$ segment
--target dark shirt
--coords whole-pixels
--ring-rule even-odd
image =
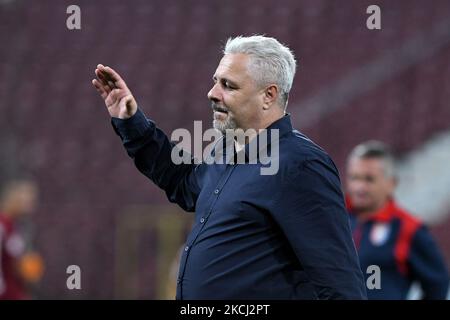
[[[285,115],[266,129],[279,129],[279,171],[272,175],[262,175],[260,169],[266,165],[261,163],[189,164],[175,165],[170,158],[174,145],[160,129],[139,110],[134,116],[126,120],[112,118],[112,124],[117,134],[121,137],[127,152],[139,170],[165,191],[169,200],[179,205],[186,211],[195,211],[195,223],[186,243],[181,259],[177,289],[177,299],[366,299],[366,289],[352,237],[337,169],[328,155],[308,138],[291,127],[290,115]],[[245,150],[248,159],[249,147],[247,143]]]
[[[372,281],[368,278],[373,277],[371,272],[366,272],[371,264],[380,267],[380,284],[379,288],[374,287],[367,290],[368,299],[397,300],[406,299],[412,284],[416,282],[420,285],[423,294],[422,299],[446,299],[449,285],[449,274],[443,258],[439,249],[428,229],[422,222],[401,208],[397,206],[394,200],[390,200],[379,210],[364,220],[358,219],[349,200],[347,203],[350,214],[352,227],[356,246],[359,254],[362,270],[367,280]]]

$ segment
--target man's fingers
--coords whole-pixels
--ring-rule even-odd
[[[110,85],[108,84],[108,80],[106,76],[101,70],[97,69],[95,71],[96,76],[101,83],[106,86]]]
[[[92,80],[92,83],[103,99],[104,99],[107,106],[110,106],[121,101],[127,95],[131,95],[125,83],[116,71],[109,67],[106,67],[100,64],[99,64],[95,70],[95,74],[97,78]]]
[[[117,87],[111,77],[104,71],[102,71],[96,68],[95,73],[99,81],[105,88],[105,89],[109,94],[109,92]]]
[[[105,89],[103,85],[96,79],[94,79],[93,78],[92,83],[97,90],[100,94],[103,99],[105,99],[107,97],[108,93]]]
[[[99,70],[97,68],[95,72],[97,77],[97,81],[101,86],[102,84],[103,89],[109,94],[112,90],[116,88],[116,86],[110,81],[106,80],[104,74]]]
[[[106,77],[106,80],[109,81],[114,82],[112,83],[116,86],[115,87],[123,89],[126,88],[126,85],[124,81],[116,71],[110,67],[106,66],[99,65],[102,72]]]

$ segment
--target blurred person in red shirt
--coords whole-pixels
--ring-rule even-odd
[[[0,195],[0,300],[5,299],[11,300],[26,299],[32,298],[29,291],[28,285],[35,283],[41,278],[43,271],[43,264],[40,255],[29,249],[29,241],[26,241],[25,235],[19,232],[18,224],[19,220],[28,218],[30,214],[34,211],[37,201],[38,191],[36,184],[29,180],[22,179],[11,181],[5,184]]]
[[[379,141],[368,141],[355,147],[348,158],[347,169],[347,203],[355,245],[359,253],[360,264],[367,281],[370,274],[366,272],[369,266],[379,266],[381,273],[381,288],[367,288],[368,299],[397,300],[406,299],[409,291],[413,283],[418,283],[422,290],[422,299],[445,299],[448,291],[449,277],[445,262],[438,246],[428,228],[423,222],[399,206],[394,199],[394,193],[397,183],[397,177],[395,171],[395,160],[388,146]]]

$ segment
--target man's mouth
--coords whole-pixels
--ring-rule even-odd
[[[228,112],[229,111],[225,108],[215,104],[214,105],[213,103],[212,108],[214,112],[218,112],[227,114]]]
[[[214,108],[213,111],[217,113],[229,114],[227,113],[229,112],[225,109],[218,108]]]
[[[219,110],[214,110],[214,113],[223,114],[225,115],[229,113],[227,111]]]
[[[228,116],[227,112],[215,111],[214,111],[213,115],[213,119],[216,120],[221,121],[225,121],[228,117]]]
[[[219,120],[224,120],[226,119],[228,115],[228,111],[227,109],[220,106],[214,105],[213,104],[212,108],[214,112],[214,119]]]

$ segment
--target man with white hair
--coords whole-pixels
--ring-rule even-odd
[[[195,222],[182,254],[177,284],[177,299],[366,299],[366,293],[362,274],[353,242],[337,169],[328,155],[308,138],[292,128],[290,117],[285,111],[296,68],[296,63],[292,52],[273,38],[258,36],[230,38],[226,44],[224,54],[213,77],[214,84],[208,94],[213,112],[213,127],[225,135],[231,130],[250,132],[244,140],[234,139],[231,150],[212,152],[228,160],[224,163],[176,164],[170,159],[174,146],[161,130],[138,109],[136,101],[122,78],[110,67],[98,65],[93,83],[103,99],[112,118],[112,124],[138,169],[166,192],[169,200],[178,204],[187,211],[195,211]],[[254,146],[276,154],[279,167],[275,174],[265,175],[259,170],[265,165],[251,152]],[[280,137],[261,144],[264,137],[257,133],[264,129],[270,135]],[[228,139],[223,138],[215,146],[228,146]],[[244,163],[233,161],[243,155]]]

